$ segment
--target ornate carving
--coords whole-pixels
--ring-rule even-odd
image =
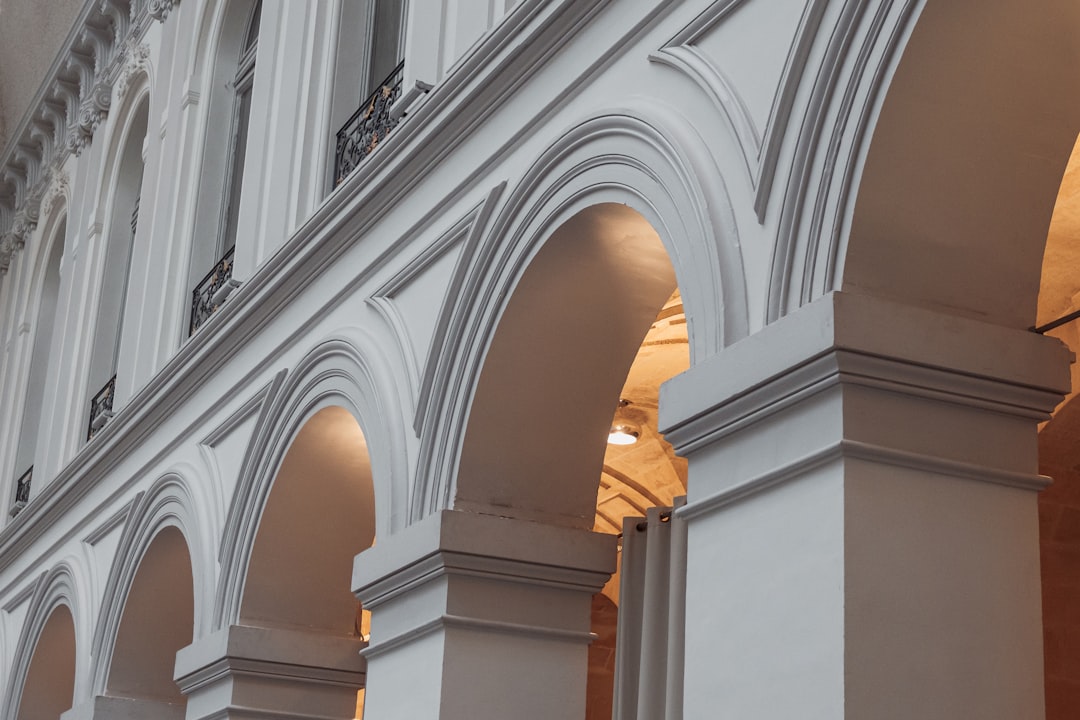
[[[10,266],[11,258],[15,251],[15,243],[12,235],[9,233],[0,237],[0,275],[6,275]]]
[[[53,173],[51,182],[42,199],[40,213],[47,217],[52,213],[53,206],[57,199],[62,197],[66,198],[69,191],[69,176],[64,170],[56,170]]]
[[[149,0],[148,5],[148,14],[152,17],[160,22],[164,22],[170,13],[179,2],[181,0]]]
[[[133,78],[141,73],[149,74],[149,68],[150,48],[145,44],[137,43],[133,37],[127,44],[124,51],[124,64],[116,83],[117,98],[123,99]]]
[[[89,96],[80,105],[77,124],[72,130],[69,139],[69,146],[74,154],[79,155],[82,149],[91,139],[103,120],[107,117],[111,102],[111,88],[106,82],[98,82]]]

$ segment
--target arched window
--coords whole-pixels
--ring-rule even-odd
[[[400,96],[405,24],[405,0],[369,0],[358,2],[342,1],[335,69],[336,76],[331,111],[331,131],[335,134],[334,157],[330,187],[337,186],[377,146],[394,127],[396,119],[389,109]]]
[[[14,517],[30,499],[32,475],[42,416],[50,354],[56,321],[61,279],[60,268],[66,230],[66,219],[60,225],[53,238],[40,283],[40,299],[32,328],[33,338],[25,401],[15,457],[16,484],[10,514]]]
[[[148,123],[148,98],[144,98],[135,113],[123,145],[112,197],[107,234],[104,269],[90,361],[89,384],[91,395],[87,439],[91,439],[112,418],[117,370],[126,311],[126,299],[139,207],[139,197],[143,174],[143,149]]]
[[[258,1],[246,8],[243,3],[235,3],[228,9],[214,69],[214,83],[210,99],[208,132],[215,133],[221,128],[227,128],[227,135],[207,138],[198,203],[195,239],[193,243],[190,279],[192,291],[189,319],[189,335],[193,334],[213,313],[235,286],[232,277],[232,265],[235,246],[240,231],[239,218],[257,54],[262,2]]]

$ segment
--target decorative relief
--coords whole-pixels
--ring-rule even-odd
[[[150,49],[145,43],[137,43],[133,40],[128,42],[124,54],[124,64],[116,83],[117,98],[123,99],[126,94],[132,80],[140,74],[149,74],[149,67]]]
[[[47,217],[51,214],[54,205],[57,200],[68,195],[69,191],[69,177],[66,171],[59,169],[53,172],[52,180],[42,199],[41,204],[40,213]]]
[[[148,14],[152,17],[160,22],[164,22],[167,18],[170,12],[178,5],[180,0],[149,0],[148,7]]]
[[[68,193],[68,178],[60,171],[70,153],[79,154],[106,118],[110,109],[114,79],[123,74],[125,88],[130,85],[132,77],[149,62],[149,49],[129,39],[134,28],[145,26],[135,22],[140,13],[153,11],[157,19],[163,19],[179,0],[149,0],[149,4],[132,0],[100,0],[94,2],[70,35],[50,76],[44,78],[46,88],[38,105],[31,108],[19,128],[14,130],[11,155],[0,158],[0,192],[4,193],[5,208],[0,209],[0,273],[8,270],[12,254],[25,244],[36,227],[41,209],[51,210],[57,196]]]

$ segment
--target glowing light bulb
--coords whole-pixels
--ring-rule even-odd
[[[608,443],[615,445],[630,445],[637,442],[639,435],[638,431],[627,425],[616,425],[611,427],[608,438]]]

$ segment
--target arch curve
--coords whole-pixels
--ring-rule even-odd
[[[1080,37],[1080,6],[1068,0],[1046,0],[1036,12],[1019,0],[929,0],[923,4],[906,41],[898,48],[893,74],[880,107],[862,169],[843,264],[842,289],[929,306],[1007,326],[1025,329],[1034,324],[1043,250],[1058,188],[1080,126],[1080,97],[1072,89],[1080,85],[1080,65],[1075,38]]]
[[[687,150],[705,143],[689,123],[670,113],[660,120],[642,98],[626,108],[587,118],[569,129],[542,154],[509,196],[472,259],[457,303],[447,309],[454,339],[464,351],[441,356],[435,375],[432,402],[422,423],[420,453],[411,519],[415,521],[452,503],[466,420],[486,354],[505,303],[525,269],[556,228],[586,208],[604,204],[625,205],[640,215],[656,230],[673,265],[686,308],[692,362],[701,362],[747,334],[749,323],[744,271],[736,224],[723,177],[709,156]]]
[[[7,718],[16,717],[34,656],[39,640],[56,611],[62,607],[69,613],[73,627],[75,649],[80,646],[80,633],[88,624],[88,605],[79,588],[86,587],[74,562],[65,560],[42,574],[36,583],[11,664],[2,705],[0,709],[0,716]],[[78,698],[82,671],[79,662],[79,654],[74,652],[74,696]]]
[[[239,621],[248,566],[255,543],[259,521],[278,471],[295,438],[309,419],[324,409],[337,405],[349,412],[361,428],[369,449],[374,488],[376,533],[387,536],[403,525],[408,486],[404,420],[393,376],[373,340],[361,329],[348,329],[322,341],[306,355],[271,394],[260,417],[247,452],[229,509],[219,557],[222,573],[215,604],[214,628],[220,628]]]
[[[186,472],[178,470],[163,475],[147,490],[136,495],[127,518],[105,586],[101,612],[96,623],[91,646],[91,690],[94,695],[105,694],[119,631],[130,592],[141,564],[151,546],[167,528],[175,528],[184,539],[191,563],[194,605],[194,625],[196,633],[206,622],[207,609],[199,604],[198,599],[206,596],[213,583],[211,572],[213,558],[197,510],[199,506]]]

